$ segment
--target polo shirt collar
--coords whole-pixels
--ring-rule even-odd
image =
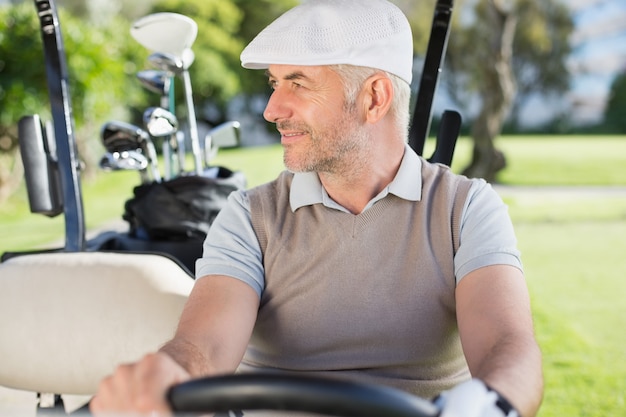
[[[421,188],[422,183],[421,172],[422,160],[413,150],[408,144],[405,144],[405,151],[401,164],[395,177],[390,184],[368,203],[366,209],[382,198],[391,193],[403,199],[411,201],[417,201],[421,200]],[[294,212],[300,207],[317,204],[321,203],[328,207],[347,211],[331,199],[323,187],[316,172],[306,172],[304,173],[295,173],[290,190],[290,204],[291,208]]]

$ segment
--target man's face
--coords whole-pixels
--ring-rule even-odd
[[[274,90],[263,115],[268,121],[276,123],[284,150],[284,163],[289,170],[296,172],[317,171],[337,174],[347,169],[359,160],[367,145],[366,132],[354,103],[347,105],[345,101],[344,90],[339,76],[327,66],[303,66],[271,65],[267,71],[270,85]]]

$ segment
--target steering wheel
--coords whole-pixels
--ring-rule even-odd
[[[226,412],[232,410],[262,410],[304,412],[340,417],[434,417],[440,414],[438,407],[430,402],[394,388],[310,376],[273,374],[238,374],[196,379],[171,387],[167,396],[173,412],[207,413],[212,412]]]

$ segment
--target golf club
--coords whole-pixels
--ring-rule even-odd
[[[184,88],[190,141],[192,154],[194,158],[194,167],[197,175],[202,175],[202,159],[194,104],[193,99],[191,80],[188,70],[189,66],[193,63],[195,56],[190,48],[182,52],[181,57],[166,53],[158,52],[151,54],[148,58],[152,65],[161,70],[168,71],[177,76],[181,76],[184,84]]]
[[[229,148],[239,146],[240,142],[240,123],[237,121],[228,121],[230,122],[225,122],[211,129],[206,135],[204,139],[204,153],[205,165],[208,169],[210,166],[210,161],[217,155],[219,148]]]
[[[174,79],[174,74],[169,71],[153,70],[144,70],[137,73],[137,77],[143,86],[148,90],[156,93],[160,95],[160,106],[174,113],[174,101],[173,97]],[[164,164],[165,178],[170,179],[172,175],[171,163],[173,158],[172,151],[172,146],[169,141],[163,141],[162,148],[162,152],[164,159]]]
[[[189,74],[187,70],[192,63],[195,57],[191,48],[197,36],[198,28],[194,20],[181,14],[164,12],[148,15],[135,21],[130,30],[132,36],[142,45],[148,49],[155,52],[149,59],[157,68],[181,76],[184,81],[190,140],[195,166],[195,171],[199,176],[202,171],[202,160],[196,120]],[[170,99],[172,97],[170,89]]]
[[[184,171],[185,159],[185,155],[184,142],[178,142],[178,120],[175,115],[169,111],[159,107],[151,107],[146,110],[143,115],[143,121],[149,134],[154,137],[159,138],[165,138],[163,144],[165,148],[166,144],[169,149],[176,149],[178,157],[177,165],[179,175]],[[167,167],[166,172],[166,179],[170,179],[172,170],[168,160],[166,160]]]
[[[170,73],[166,71],[152,70],[142,70],[137,73],[137,77],[143,86],[150,91],[159,94],[161,99],[160,106],[171,111],[169,98],[172,81]]]
[[[192,19],[184,15],[176,13],[165,12],[161,13],[156,13],[145,16],[135,21],[132,25],[130,31],[131,35],[143,46],[152,51],[158,51],[178,56],[182,56],[183,51],[191,47],[196,38],[198,30],[196,22]]]
[[[143,184],[150,182],[147,172],[148,160],[145,155],[137,150],[127,150],[129,151],[115,152],[106,152],[100,160],[100,168],[106,171],[131,170],[138,170]]]
[[[161,182],[162,180],[157,163],[157,156],[155,147],[147,132],[138,127],[128,123],[117,121],[111,121],[104,124],[101,130],[101,134],[102,142],[106,150],[111,153],[135,150],[139,148],[143,150],[148,158],[154,181]]]

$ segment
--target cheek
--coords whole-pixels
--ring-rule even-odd
[[[306,116],[309,121],[316,124],[323,123],[332,120],[336,120],[343,117],[345,110],[343,106],[343,97],[328,97],[316,98],[309,101],[307,108],[305,111]]]

